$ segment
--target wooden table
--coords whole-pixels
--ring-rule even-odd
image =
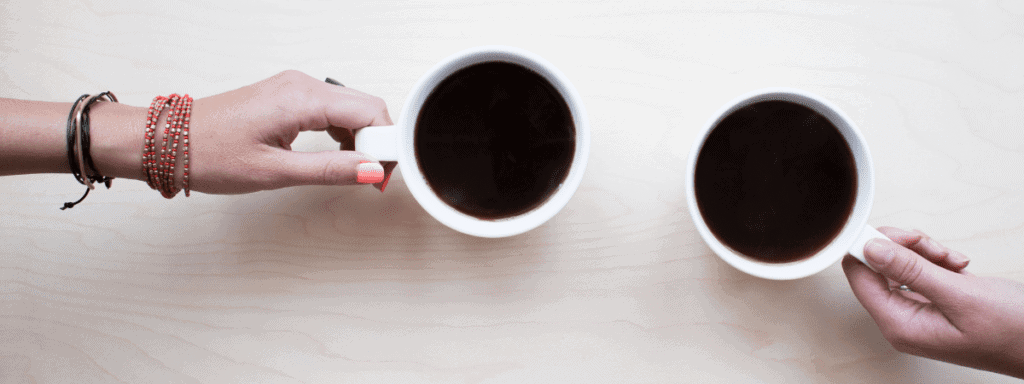
[[[599,2],[548,1],[288,2],[138,2],[122,0],[61,2],[5,1],[0,4],[0,97],[67,102],[84,92],[115,91],[124,103],[145,107],[154,95],[185,91],[199,98],[239,87],[293,68],[383,97],[395,117],[416,80],[446,55],[477,45],[502,44],[528,49],[552,62],[573,81],[590,113],[593,147],[585,180],[566,208],[545,225],[523,235],[498,240],[468,237],[442,226],[415,203],[398,172],[384,195],[366,187],[303,187],[238,196],[195,195],[166,201],[142,182],[119,180],[69,212],[56,209],[83,191],[70,175],[3,177],[0,190],[0,382],[252,383],[701,382],[1014,382],[1006,377],[901,354],[891,348],[852,294],[838,264],[805,280],[778,282],[749,277],[716,258],[695,232],[684,198],[684,162],[697,132],[716,109],[742,93],[766,86],[791,86],[819,94],[838,105],[858,124],[870,146],[877,173],[877,197],[869,223],[922,229],[971,257],[973,273],[1024,279],[1024,3],[1017,1],[946,2],[896,1],[792,2],[787,1]],[[295,148],[310,151],[336,148],[327,134],[302,134]]]

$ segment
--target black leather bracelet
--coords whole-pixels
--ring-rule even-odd
[[[75,122],[75,113],[80,103],[91,95],[87,94],[82,94],[73,104],[68,119],[66,130],[67,154],[69,166],[73,175],[80,184],[85,184],[83,177],[79,171],[79,166],[76,155],[74,151],[77,137],[75,133],[74,120]]]
[[[112,177],[102,176],[95,166],[90,154],[90,138],[89,111],[92,104],[104,97],[109,101],[117,102],[117,98],[111,92],[107,91],[91,97],[87,94],[80,96],[75,102],[72,107],[67,125],[67,151],[69,166],[77,181],[82,184],[87,185],[87,189],[80,199],[74,202],[67,202],[59,209],[64,210],[73,207],[85,199],[93,187],[92,182],[103,182],[109,189],[111,185]],[[76,143],[80,152],[76,152]],[[81,162],[78,161],[81,155]]]
[[[89,114],[92,104],[104,96],[108,101],[117,102],[117,98],[110,91],[106,91],[89,99],[83,107],[82,117],[80,131],[81,129],[81,147],[83,160],[90,174],[84,176],[95,182],[103,182],[109,190],[113,178],[104,176],[97,170],[91,157],[90,142],[91,144],[90,127],[90,122]]]

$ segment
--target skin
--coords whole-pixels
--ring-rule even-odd
[[[875,272],[849,255],[841,262],[854,294],[875,321],[884,336],[897,351],[956,364],[1024,378],[1024,284],[1006,279],[976,276],[965,271],[968,260],[963,254],[947,249],[920,231],[909,231],[883,226],[880,231],[892,240],[873,240],[865,246],[865,258],[879,273]],[[908,286],[913,292],[898,290],[901,284]]]
[[[237,194],[302,185],[341,185],[356,184],[357,167],[360,162],[378,162],[364,154],[353,150],[353,130],[369,126],[393,124],[383,100],[350,88],[331,85],[296,71],[286,71],[272,77],[242,88],[193,101],[190,129],[190,178],[192,191],[219,194]],[[72,104],[0,99],[0,176],[39,173],[69,173],[66,148],[66,122]],[[91,154],[99,172],[106,176],[146,181],[141,164],[144,130],[148,107],[134,107],[118,103],[95,103],[91,109]],[[291,145],[301,131],[326,131],[339,143],[342,150],[311,153],[291,151]],[[183,157],[179,153],[176,182],[181,186]],[[389,174],[396,164],[384,163],[385,174]],[[163,127],[166,109],[157,127]]]

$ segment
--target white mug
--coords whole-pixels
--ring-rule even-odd
[[[874,238],[888,239],[867,223],[874,196],[874,174],[872,160],[863,137],[852,121],[838,108],[820,97],[800,90],[783,88],[768,88],[747,93],[728,103],[710,118],[693,145],[688,158],[686,184],[687,201],[691,216],[701,237],[718,256],[730,265],[748,274],[768,279],[783,280],[802,278],[824,270],[849,253],[864,262],[863,248],[868,241]],[[745,256],[729,248],[713,235],[704,220],[697,205],[694,179],[698,156],[711,131],[726,117],[739,109],[758,102],[771,100],[794,102],[807,107],[827,118],[839,131],[851,149],[856,167],[857,187],[854,205],[845,225],[832,241],[813,255],[800,260],[784,263],[768,263]]]
[[[512,236],[536,228],[551,218],[565,206],[577,189],[584,175],[590,148],[590,133],[583,105],[575,89],[564,75],[552,65],[535,54],[516,48],[501,46],[483,46],[455,53],[437,64],[419,80],[407,98],[404,108],[395,125],[366,127],[355,132],[355,149],[383,161],[397,161],[402,167],[404,179],[415,199],[429,214],[452,229],[471,235],[491,238]],[[445,203],[429,186],[418,165],[414,141],[417,118],[424,103],[435,87],[453,73],[465,67],[484,62],[506,62],[521,65],[539,74],[557,90],[569,108],[575,127],[575,151],[565,180],[543,203],[527,212],[504,219],[480,219],[461,212]]]

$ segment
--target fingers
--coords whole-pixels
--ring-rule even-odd
[[[843,270],[856,297],[885,334],[889,334],[891,330],[897,329],[907,322],[908,317],[912,315],[913,308],[917,305],[915,301],[891,291],[887,279],[871,270],[865,265],[851,256],[846,256],[842,261]]]
[[[865,244],[864,254],[866,259],[876,271],[885,277],[907,286],[936,303],[955,301],[958,293],[954,286],[964,277],[934,264],[912,250],[888,240],[874,239]]]
[[[922,232],[917,230],[911,231],[906,231],[898,228],[890,227],[880,227],[877,229],[891,239],[896,243],[913,251],[924,257],[935,264],[952,271],[959,271],[966,267],[969,262],[968,258],[960,252],[952,251],[942,246]]]
[[[354,135],[351,130],[343,128],[336,128],[332,127],[327,130],[331,137],[340,144],[340,150],[355,150],[355,139]]]
[[[348,88],[331,85],[328,90],[331,94],[329,103],[324,111],[326,121],[330,126],[326,128],[331,137],[341,143],[341,150],[354,150],[354,135],[352,130],[369,126],[394,125],[383,99]],[[350,114],[352,108],[356,108],[362,112],[362,116],[354,116]],[[350,105],[341,104],[339,98],[346,99]],[[348,100],[355,97],[357,100]]]
[[[924,255],[931,260],[944,260],[940,263],[953,267],[949,269],[956,271],[964,268],[969,264],[969,259],[963,254],[957,251],[949,250],[921,231],[916,229],[911,231],[921,236],[922,240],[912,249],[920,254]]]
[[[285,110],[290,118],[297,122],[300,130],[355,129],[373,125],[387,125],[392,124],[385,102],[381,98],[367,94],[351,88],[334,85],[315,79],[299,71],[290,70],[283,72],[255,85],[259,92],[258,97],[268,97],[278,102],[277,108]]]
[[[349,151],[298,152],[280,150],[275,153],[272,160],[274,170],[273,185],[266,186],[271,189],[303,185],[333,185],[374,184],[383,182],[385,177],[384,168],[380,163],[359,152]]]
[[[333,139],[339,142],[341,151],[317,153],[275,152],[279,181],[272,181],[272,188],[299,185],[340,185],[362,183],[372,184],[383,191],[396,164],[390,163],[383,164],[356,151],[353,130],[368,127],[394,124],[382,99],[348,87],[344,87],[317,80],[299,71],[285,71],[269,80],[282,103],[278,107],[291,112],[287,115],[300,131],[327,131]]]
[[[854,258],[848,256],[843,259],[842,266],[850,284],[852,290],[857,298],[871,314],[875,318],[875,312],[887,306],[891,292],[887,280],[882,276],[872,271]]]
[[[319,84],[322,88],[326,88],[323,113],[331,128],[357,129],[369,126],[394,125],[387,108],[386,104],[381,98],[367,94],[351,88],[341,87],[321,82]]]

